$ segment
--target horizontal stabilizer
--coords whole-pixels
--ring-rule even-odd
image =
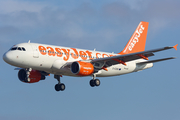
[[[160,59],[148,61],[137,63],[137,64],[141,65],[140,64],[153,63],[163,61],[173,59],[175,59],[175,57],[172,57],[168,58]]]

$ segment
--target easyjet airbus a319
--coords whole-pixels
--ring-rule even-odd
[[[92,78],[89,83],[91,87],[98,86],[100,85],[100,80],[95,77],[105,77],[121,75],[134,72],[140,71],[152,67],[154,62],[164,61],[165,60],[174,59],[174,57],[165,58],[163,59],[149,60],[148,58],[154,55],[155,52],[166,50],[173,48],[177,50],[177,45],[170,47],[165,47],[157,49],[149,50],[145,51],[146,38],[148,29],[148,22],[140,22],[140,23],[134,33],[125,47],[122,51],[116,54],[112,53],[101,52],[93,50],[88,50],[73,48],[58,46],[42,44],[33,43],[27,42],[29,43],[21,43],[13,46],[10,50],[6,52],[3,56],[4,61],[13,66],[19,67],[16,70],[19,70],[18,74],[18,78],[23,82],[28,83],[33,83],[38,82],[45,79],[49,74],[54,74],[54,78],[58,80],[58,84],[55,85],[55,91],[61,91],[65,90],[65,85],[60,82],[60,77],[65,76],[83,77],[87,76],[91,76]]]

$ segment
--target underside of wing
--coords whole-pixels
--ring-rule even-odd
[[[168,57],[170,58],[166,58],[154,60],[148,61],[138,63],[136,64],[142,65],[143,64],[152,63],[159,62],[172,59],[175,59],[175,57]]]

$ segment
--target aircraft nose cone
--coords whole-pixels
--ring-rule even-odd
[[[7,53],[4,53],[3,58],[4,61],[8,63],[12,62],[11,61],[11,56],[9,52],[5,52]]]
[[[6,53],[4,53],[3,58],[3,59],[6,63],[7,60],[7,56]]]

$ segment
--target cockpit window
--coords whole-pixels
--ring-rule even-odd
[[[16,50],[17,48],[18,47],[15,47],[11,48],[11,50]]]
[[[24,47],[21,48],[23,49],[21,50],[26,51]]]
[[[21,51],[25,51],[27,50],[23,47],[15,47],[11,48],[11,51],[17,50]]]
[[[19,50],[21,51],[22,50],[19,46],[18,49]]]

